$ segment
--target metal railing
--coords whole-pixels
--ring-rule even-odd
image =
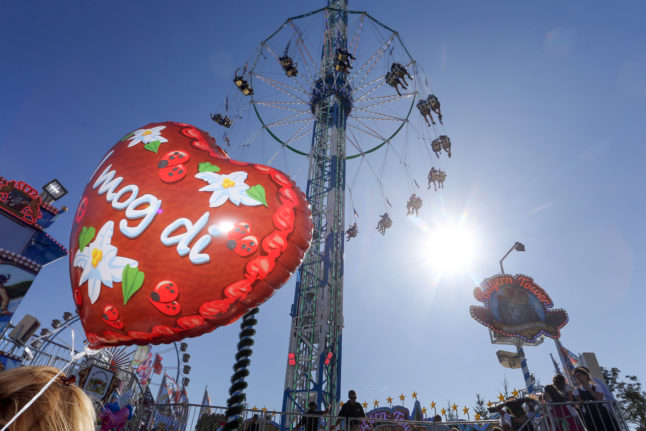
[[[414,420],[374,417],[346,420],[345,418],[327,414],[302,414],[263,410],[246,409],[242,414],[244,424],[241,429],[245,431],[280,431],[280,422],[284,420],[286,430],[313,431],[369,431],[373,430],[388,431],[484,431],[500,422],[496,420],[463,420],[437,423],[433,423],[432,419]],[[148,422],[139,421],[138,428],[132,426],[131,430],[140,429],[162,431],[216,431],[226,423],[226,407],[210,405],[190,404],[176,404],[154,405]],[[173,413],[181,413],[173,418]]]
[[[545,429],[557,431],[627,431],[629,428],[617,406],[613,403],[609,401],[589,401],[585,402],[544,403],[541,407],[541,423],[544,425]]]
[[[515,425],[503,426],[501,419],[475,420],[452,420],[445,422],[432,422],[432,418],[416,420],[386,416],[387,411],[368,412],[368,417],[346,420],[345,418],[327,414],[318,414],[312,415],[253,409],[247,409],[242,414],[244,424],[240,431],[281,431],[281,422],[285,424],[285,430],[314,431],[488,431],[508,429],[512,431],[628,431],[629,429],[618,408],[608,401],[592,401],[588,402],[544,403],[532,403],[532,408],[527,414],[525,421],[514,421]],[[130,430],[179,431],[215,431],[222,428],[226,421],[226,407],[195,404],[177,404],[153,405],[147,422],[141,421],[130,424]]]

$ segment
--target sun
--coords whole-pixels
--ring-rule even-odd
[[[477,238],[473,229],[464,223],[457,224],[446,222],[445,223],[431,227],[428,233],[427,239],[428,249],[428,258],[432,267],[438,271],[448,273],[454,273],[463,271],[467,271],[474,260],[476,254]]]

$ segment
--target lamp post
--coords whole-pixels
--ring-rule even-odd
[[[525,381],[528,393],[530,394],[534,393],[534,380],[530,373],[527,365],[527,361],[524,352],[523,345],[523,341],[520,339],[516,339],[517,354],[521,367]],[[505,274],[503,266],[503,261],[511,252],[515,250],[521,252],[525,252],[525,245],[517,241],[512,246],[508,251],[499,261],[502,274]]]
[[[514,250],[522,252],[526,251],[525,250],[525,245],[517,241],[501,259],[499,262],[500,263],[501,273],[504,274],[503,262],[506,257]]]

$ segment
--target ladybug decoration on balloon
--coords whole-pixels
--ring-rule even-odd
[[[150,124],[126,135],[105,155],[86,186],[77,211],[71,236],[70,269],[73,297],[90,346],[94,348],[117,345],[169,343],[187,337],[194,337],[231,323],[253,308],[265,301],[289,278],[301,262],[312,238],[311,212],[305,196],[285,174],[271,167],[232,160],[207,133],[187,124],[166,122]]]

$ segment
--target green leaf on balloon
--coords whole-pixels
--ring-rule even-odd
[[[253,199],[259,201],[257,202],[261,202],[264,206],[268,207],[268,205],[266,199],[266,193],[264,187],[261,185],[255,185],[246,190],[247,195]]]
[[[133,131],[132,133],[130,133],[124,136],[120,141],[121,142],[122,142],[131,137],[135,134],[134,133]]]
[[[159,141],[153,141],[144,145],[144,147],[145,149],[155,153],[157,153],[160,145],[162,143]]]
[[[198,172],[219,172],[221,168],[208,162],[200,162],[198,166]]]
[[[96,233],[95,228],[91,226],[90,227],[84,226],[83,227],[80,234],[79,235],[79,251],[81,251],[82,252],[85,247],[91,242],[94,237]]]
[[[140,289],[144,281],[144,273],[136,268],[129,267],[131,265],[126,265],[123,270],[122,277],[122,291],[123,295],[124,305],[125,306],[130,298]]]

